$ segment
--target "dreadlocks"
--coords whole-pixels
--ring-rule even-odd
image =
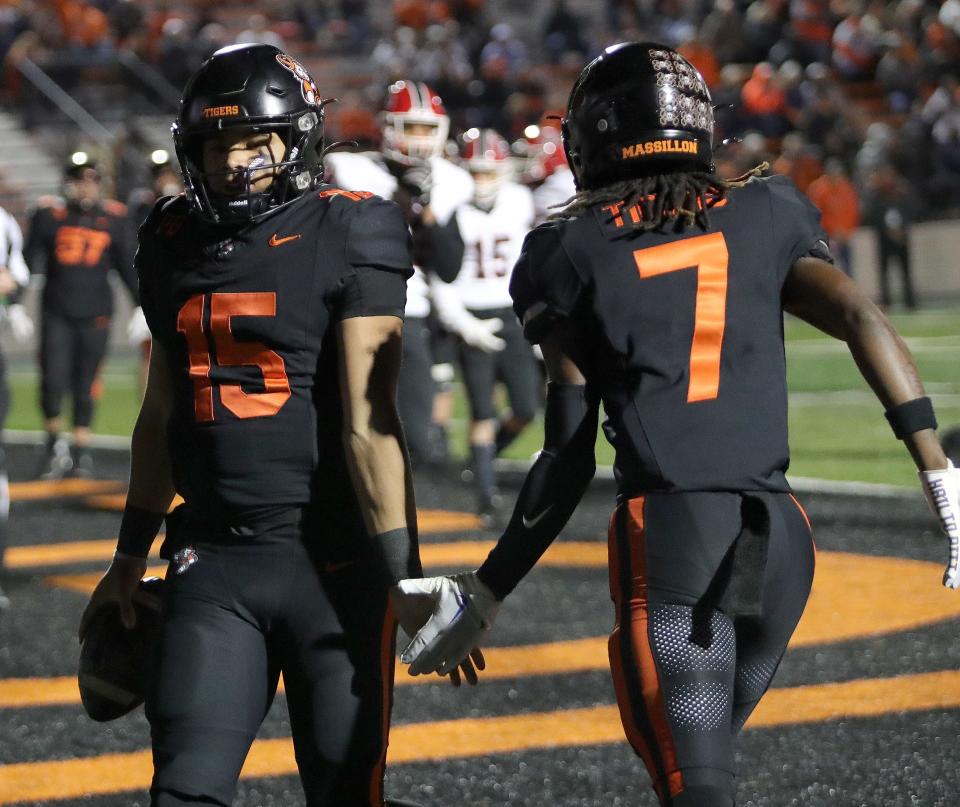
[[[673,221],[676,230],[681,231],[688,225],[697,225],[703,230],[709,227],[709,209],[724,198],[729,189],[743,186],[751,178],[759,175],[770,166],[765,161],[738,178],[726,180],[709,171],[675,172],[630,179],[594,189],[582,190],[560,205],[558,211],[550,215],[550,219],[573,217],[598,204],[622,204],[623,209],[638,207],[640,214],[637,220],[630,219],[632,232],[660,230]]]

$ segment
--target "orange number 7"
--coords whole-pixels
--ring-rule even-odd
[[[642,279],[685,269],[696,269],[698,273],[693,336],[690,354],[687,403],[716,399],[719,387],[721,354],[725,323],[725,311],[727,284],[728,252],[723,233],[712,233],[649,248],[634,251],[633,256]]]

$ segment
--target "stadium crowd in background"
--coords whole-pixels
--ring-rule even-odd
[[[826,159],[839,159],[861,195],[877,195],[874,175],[884,163],[906,184],[917,217],[941,217],[960,205],[960,119],[960,13],[954,0],[902,0],[890,3],[861,0],[718,0],[608,0],[602,17],[569,0],[538,4],[533,21],[526,7],[509,0],[489,9],[483,0],[396,0],[376,32],[374,3],[356,0],[331,4],[302,1],[261,3],[254,15],[243,4],[157,0],[140,4],[123,0],[31,0],[7,5],[0,16],[0,55],[7,56],[7,90],[14,78],[10,63],[26,53],[42,64],[108,61],[121,49],[131,50],[160,71],[175,88],[215,49],[236,40],[285,44],[309,59],[364,56],[370,82],[348,94],[340,112],[331,114],[335,134],[368,142],[377,130],[371,123],[389,81],[403,77],[426,81],[443,98],[456,132],[473,127],[495,129],[512,141],[545,113],[559,109],[571,78],[584,60],[615,40],[655,40],[676,47],[701,70],[713,92],[722,136],[743,139],[725,149],[723,167],[736,174],[762,156],[773,162],[783,151],[792,153],[783,167],[803,189],[823,173]]]
[[[157,68],[176,88],[215,48],[244,39],[285,45],[308,58],[363,57],[369,81],[352,84],[341,108],[330,116],[334,133],[367,144],[377,136],[374,121],[386,85],[401,77],[425,81],[443,98],[456,132],[474,127],[495,129],[512,141],[562,104],[565,89],[583,61],[614,41],[648,39],[675,46],[701,70],[714,94],[722,136],[736,140],[722,153],[722,167],[734,175],[764,157],[788,174],[804,189],[825,172],[825,161],[837,158],[861,195],[883,200],[875,175],[884,164],[906,188],[917,218],[942,217],[960,205],[960,84],[960,14],[956,0],[902,0],[890,3],[861,0],[718,0],[608,0],[603,16],[591,13],[585,4],[559,0],[539,4],[531,20],[527,6],[508,0],[491,7],[482,0],[395,0],[391,15],[377,15],[376,4],[358,0],[330,4],[304,1],[260,3],[257,14],[238,3],[107,0],[29,0],[7,5],[0,15],[0,55],[7,56],[6,91],[16,84],[11,64],[24,54],[53,67],[59,62],[94,64],[126,48]]]
[[[513,144],[521,182],[531,187],[541,185],[562,162],[562,150],[549,127],[581,65],[608,45],[621,40],[651,40],[675,47],[703,73],[716,106],[718,174],[733,178],[766,161],[773,172],[789,176],[819,208],[840,266],[853,273],[852,234],[862,224],[875,232],[881,304],[918,305],[911,278],[911,227],[920,220],[955,216],[960,208],[960,8],[959,0],[716,0],[608,0],[601,11],[582,0],[550,0],[531,7],[516,0],[397,0],[393,2],[274,0],[252,8],[239,2],[200,3],[195,0],[24,0],[0,5],[0,51],[4,94],[13,102],[29,93],[16,67],[29,57],[72,93],[92,70],[102,82],[121,54],[134,55],[178,92],[187,78],[216,48],[248,40],[287,48],[303,57],[327,96],[340,96],[327,110],[327,141],[355,141],[361,149],[379,149],[388,88],[403,79],[426,83],[443,101],[451,138],[471,130],[492,130]],[[100,155],[105,177],[112,178],[112,195],[130,207],[130,223],[136,226],[154,196],[176,185],[176,176],[149,162],[152,147],[129,110],[128,123],[110,155]],[[542,156],[551,148],[558,160],[541,159],[540,174],[528,172],[531,148]],[[561,184],[548,203],[561,204],[572,192],[572,185]],[[550,211],[537,201],[538,221]],[[901,282],[890,282],[895,265]]]

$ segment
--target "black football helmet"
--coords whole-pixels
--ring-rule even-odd
[[[274,46],[262,44],[239,44],[219,49],[190,77],[181,100],[179,115],[172,127],[173,138],[184,181],[187,197],[198,212],[210,222],[226,224],[256,221],[297,198],[320,182],[323,176],[322,155],[324,139],[323,106],[316,84],[299,62]],[[278,132],[286,149],[281,161],[272,163],[261,161],[246,170],[246,191],[233,196],[212,191],[203,163],[203,140],[212,134],[229,129]],[[249,187],[252,172],[272,168],[277,174],[267,191],[257,192]]]
[[[702,76],[689,62],[672,48],[647,42],[612,45],[583,69],[571,92],[561,129],[565,151],[579,189],[592,189],[633,178],[681,170],[713,170],[713,109],[710,93]]]
[[[143,702],[154,648],[159,640],[165,583],[161,578],[152,577],[141,580],[132,600],[136,613],[136,625],[128,631],[122,624],[119,607],[114,603],[104,604],[92,616],[82,643],[78,666],[78,683],[82,704],[89,717],[98,722],[112,721],[126,714]]]

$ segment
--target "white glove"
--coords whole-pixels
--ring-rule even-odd
[[[503,321],[499,318],[481,319],[468,315],[457,323],[457,333],[467,345],[487,353],[496,353],[502,351],[506,346],[506,342],[496,334],[503,328]]]
[[[399,179],[399,183],[411,196],[415,200],[425,207],[430,204],[431,193],[434,183],[432,172],[432,165],[428,160],[406,169]]]
[[[151,339],[151,333],[143,312],[142,308],[138,306],[134,309],[127,326],[127,335],[129,344],[133,346],[138,346],[144,342]]]
[[[948,467],[942,470],[920,471],[919,475],[927,501],[932,511],[939,517],[941,527],[949,541],[949,559],[943,578],[943,586],[952,589],[960,588],[960,473],[948,459]]]
[[[33,336],[35,328],[33,322],[22,304],[17,303],[6,306],[6,312],[7,322],[15,341],[22,343],[27,341]]]
[[[398,585],[404,593],[431,596],[435,602],[433,614],[401,654],[401,661],[410,665],[410,674],[415,675],[437,672],[445,676],[466,659],[472,649],[480,646],[493,624],[501,604],[485,584],[480,581],[474,571],[450,576],[401,580]]]

